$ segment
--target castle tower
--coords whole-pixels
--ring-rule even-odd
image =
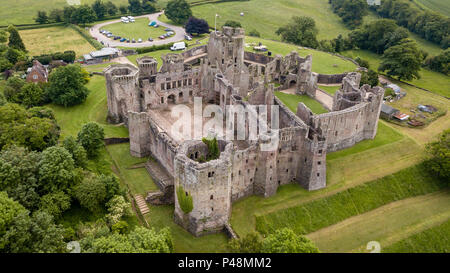
[[[151,138],[150,131],[150,125],[148,121],[148,115],[144,112],[139,113],[130,111],[128,114],[128,123],[130,142],[130,152],[132,156],[137,157],[144,157],[150,155],[150,142],[151,144],[150,136]]]
[[[161,73],[174,72],[183,72],[184,70],[184,57],[180,54],[168,53],[168,54],[161,56],[163,63],[160,71]]]
[[[275,194],[278,187],[277,160],[278,145],[272,149],[262,149],[263,145],[269,145],[275,136],[275,132],[273,131],[260,135],[259,142],[260,146],[259,155],[259,162],[258,169],[255,175],[254,193],[261,196],[267,197],[271,196]]]
[[[118,64],[116,65],[111,65],[104,70],[106,80],[108,111],[108,120],[112,123],[118,123],[123,122],[127,123],[127,117],[128,111],[141,112],[141,98],[140,91],[138,87],[138,69],[134,66],[130,64]]]
[[[139,77],[148,78],[152,76],[157,74],[157,60],[152,57],[148,56],[144,56],[136,60],[138,65],[139,71]]]
[[[235,28],[223,26],[222,31],[211,32],[208,47],[208,59],[211,65],[218,65],[222,72],[225,72],[226,67],[229,65],[233,65],[240,70],[244,65],[244,43],[245,33],[242,28]]]
[[[175,170],[174,175],[175,197],[175,222],[196,236],[216,232],[222,230],[230,218],[231,210],[231,159],[233,144],[223,141],[219,141],[219,149],[221,152],[219,159],[209,161],[202,163],[198,161],[201,157],[206,158],[208,151],[208,147],[201,141],[186,141],[180,148],[175,158],[174,166]],[[185,210],[191,203],[191,211]]]
[[[367,97],[366,100],[368,104],[366,113],[365,114],[365,120],[364,133],[366,138],[373,139],[375,138],[377,132],[379,117],[383,100],[385,90],[380,87],[372,87],[371,89],[369,85],[365,85],[360,89],[366,90]]]

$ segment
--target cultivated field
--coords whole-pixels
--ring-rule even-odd
[[[2,0],[1,3],[2,8],[0,10],[0,25],[17,24],[33,24],[35,23],[34,19],[36,16],[38,10],[43,10],[47,11],[47,15],[53,8],[63,8],[69,2],[66,0],[18,0],[10,1]],[[128,1],[126,0],[109,0],[117,5],[127,5]],[[91,4],[96,0],[80,0],[81,4]]]
[[[42,54],[49,53],[62,52],[68,50],[75,50],[77,57],[95,50],[95,48],[84,39],[81,35],[71,28],[60,26],[53,27],[36,29],[24,30],[19,31],[22,38],[28,51],[30,56],[36,56]]]
[[[450,1],[446,0],[413,0],[414,3],[419,7],[423,9],[428,9],[442,14],[446,16],[450,16]]]
[[[392,244],[411,235],[450,219],[450,196],[449,192],[444,191],[402,200],[394,202],[354,217],[350,217],[343,221],[319,230],[308,235],[323,252],[369,252],[366,249],[366,244],[371,241],[379,241],[382,250]],[[450,246],[445,234],[441,234],[440,240],[447,241],[447,248]],[[439,238],[434,238],[434,243],[439,242]]]
[[[136,41],[140,38],[145,41],[149,38],[158,39],[157,37],[161,36],[162,34],[166,33],[165,28],[161,26],[161,27],[156,28],[148,26],[149,22],[148,18],[138,18],[134,23],[130,23],[126,24],[121,22],[105,26],[104,29],[110,31],[115,35],[126,38],[130,39],[130,40],[134,38]]]

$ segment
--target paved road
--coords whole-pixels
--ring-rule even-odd
[[[134,47],[136,48],[141,47],[145,47],[155,45],[160,45],[179,41],[184,40],[185,30],[181,27],[168,24],[158,21],[157,19],[163,12],[153,14],[138,16],[134,18],[143,18],[145,17],[149,19],[149,22],[154,20],[163,28],[170,28],[176,33],[172,37],[161,40],[155,37],[153,42],[145,41],[141,43],[125,43],[115,40],[108,38],[99,32],[100,29],[107,29],[107,25],[115,23],[121,22],[121,18],[116,20],[98,24],[93,26],[90,30],[90,34],[99,41],[103,41],[106,47],[109,44],[110,47],[115,47],[119,46],[128,47]],[[143,39],[146,37],[142,37]],[[132,24],[129,25],[132,26]]]

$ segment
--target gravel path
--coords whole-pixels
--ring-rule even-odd
[[[160,27],[165,28],[170,28],[176,33],[172,37],[161,40],[156,37],[153,42],[148,41],[144,41],[141,43],[125,43],[115,40],[108,38],[99,32],[99,30],[110,24],[121,22],[121,19],[119,19],[95,25],[90,29],[90,34],[100,42],[102,41],[107,46],[112,47],[116,47],[120,46],[133,48],[144,47],[155,45],[161,45],[170,43],[184,40],[185,30],[181,27],[168,24],[158,21],[157,19],[163,12],[161,12],[147,15],[137,16],[134,18],[143,18],[145,17],[149,19],[149,21],[156,21]]]

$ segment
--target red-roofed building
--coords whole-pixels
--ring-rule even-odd
[[[35,60],[34,59],[32,68],[29,71],[26,78],[27,82],[35,82],[33,83],[42,82],[47,82],[48,80],[48,72],[47,68],[43,65],[37,60]]]

